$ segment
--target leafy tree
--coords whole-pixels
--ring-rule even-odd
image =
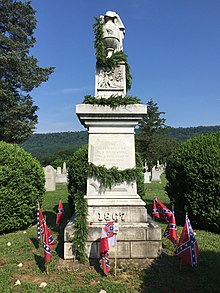
[[[146,161],[146,162],[150,169],[154,165],[155,165],[157,160],[164,162],[173,150],[178,144],[175,140],[165,137],[165,130],[170,129],[165,124],[166,119],[160,116],[166,113],[160,111],[156,102],[155,104],[151,98],[147,103],[147,114],[139,123],[136,138],[137,151],[141,154],[142,160]]]
[[[34,57],[29,55],[29,51],[36,41],[32,33],[36,27],[36,23],[35,12],[29,1],[0,0],[0,139],[7,142],[18,143],[24,141],[27,137],[31,135],[37,122],[37,117],[36,112],[38,107],[33,104],[33,99],[28,93],[47,80],[50,74],[54,71],[53,67],[44,68],[37,66],[38,60]]]

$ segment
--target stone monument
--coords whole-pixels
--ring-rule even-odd
[[[101,234],[101,228],[107,222],[113,220],[117,220],[119,224],[119,231],[117,245],[117,257],[122,259],[153,258],[157,258],[161,251],[161,231],[159,227],[147,214],[147,210],[144,202],[137,193],[137,189],[136,182],[125,182],[114,185],[111,189],[104,188],[96,178],[88,178],[87,183],[87,190],[85,197],[88,203],[88,212],[89,232],[87,243],[87,254],[91,259],[95,259],[99,258],[99,242]],[[103,165],[107,168],[116,167],[120,170],[131,169],[136,167],[135,156],[135,147],[134,128],[137,124],[147,112],[147,106],[140,104],[131,104],[124,106],[122,105],[112,109],[109,105],[102,106],[87,104],[80,104],[76,106],[76,113],[80,121],[88,130],[89,137],[88,146],[88,162],[92,163],[97,166]],[[96,65],[95,94],[97,98],[105,98],[107,99],[113,95],[125,96],[126,92],[126,81],[125,64],[122,62],[113,69],[107,69]],[[114,53],[122,50],[123,46],[122,41],[124,37],[124,26],[119,16],[114,12],[109,11],[99,19],[103,22],[103,39],[106,50],[106,58],[110,58]],[[64,259],[73,259],[72,241],[74,230],[74,220],[71,220],[67,225],[64,232]],[[110,250],[110,258],[114,258],[114,250]]]

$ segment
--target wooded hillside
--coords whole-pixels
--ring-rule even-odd
[[[54,156],[54,160],[58,154],[64,154],[62,155],[68,154],[74,151],[83,145],[87,144],[88,134],[87,136],[87,131],[81,131],[79,132],[64,132],[56,133],[38,134],[34,134],[29,138],[21,145],[25,150],[29,152],[34,156],[38,158],[41,162],[44,161],[46,165],[47,161],[46,158],[50,158],[51,161],[51,156]],[[177,128],[171,128],[166,131],[166,136],[175,139],[180,142],[183,142],[192,137],[197,136],[204,133],[216,132],[220,132],[220,125],[218,126],[201,126],[197,127]]]

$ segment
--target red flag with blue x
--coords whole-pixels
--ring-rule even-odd
[[[44,228],[45,232],[44,243],[44,257],[46,264],[52,257],[51,252],[53,248],[54,244],[55,246],[55,241],[53,237],[51,232],[47,226],[45,222]]]
[[[179,242],[175,251],[175,254],[179,257],[186,263],[192,266],[192,267],[196,267],[197,265],[198,260],[199,252],[198,244],[189,219],[187,215],[186,216],[185,223],[180,237]]]
[[[64,217],[64,209],[63,207],[62,200],[60,200],[58,208],[58,213],[56,219],[56,225],[59,225],[63,223]]]

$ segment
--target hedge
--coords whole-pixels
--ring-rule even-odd
[[[166,175],[168,182],[166,189],[171,200],[175,204],[176,218],[181,225],[186,211],[188,214],[195,227],[197,227],[215,232],[220,232],[220,133],[212,133],[210,134],[205,134],[191,139],[181,145],[171,156],[167,162]]]
[[[36,219],[37,206],[37,202],[41,203],[42,201],[45,190],[44,188],[45,178],[43,170],[39,162],[19,146],[3,142],[0,142],[0,216],[0,233],[4,233],[17,230],[28,227],[29,225],[33,224]]]

